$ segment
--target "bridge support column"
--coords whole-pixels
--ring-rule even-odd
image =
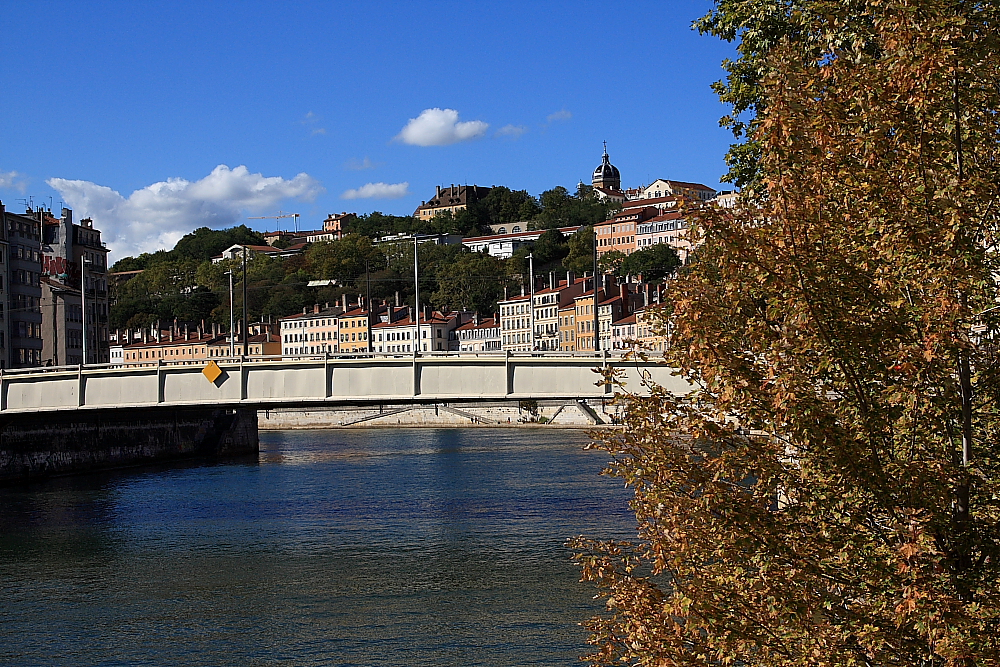
[[[259,450],[256,411],[247,409],[201,408],[148,408],[54,413],[22,414],[0,417],[0,484],[32,481],[49,476],[93,471],[195,458],[217,458],[256,454]]]

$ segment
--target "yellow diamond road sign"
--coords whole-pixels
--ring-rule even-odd
[[[203,369],[202,372],[209,381],[214,383],[222,373],[221,368],[213,361],[209,361]]]

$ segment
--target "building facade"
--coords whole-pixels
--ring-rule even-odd
[[[5,218],[9,256],[9,289],[7,307],[9,318],[9,367],[18,368],[38,366],[42,364],[43,341],[42,337],[41,284],[42,257],[41,250],[41,216],[29,209],[24,215],[5,212]]]
[[[436,187],[436,193],[434,198],[424,202],[414,211],[414,217],[424,221],[429,220],[440,213],[449,212],[453,213],[465,209],[470,205],[484,199],[493,188],[474,185],[458,185],[452,184],[449,188]]]

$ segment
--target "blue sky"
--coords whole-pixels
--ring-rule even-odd
[[[571,188],[599,165],[603,140],[627,187],[664,177],[718,186],[730,134],[717,125],[725,110],[708,86],[723,75],[720,62],[734,54],[733,46],[693,31],[689,24],[712,6],[706,1],[606,3],[590,2],[179,2],[4,2],[3,64],[0,85],[6,93],[0,112],[0,201],[15,211],[29,195],[37,205],[71,205],[77,217],[92,216],[117,257],[171,245],[182,234],[200,225],[220,227],[244,222],[273,230],[274,221],[247,221],[246,216],[298,212],[303,228],[317,228],[327,213],[345,211],[409,214],[441,184],[503,185],[537,194],[558,184]]]

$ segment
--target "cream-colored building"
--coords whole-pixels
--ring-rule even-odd
[[[434,198],[424,202],[414,211],[414,216],[421,220],[429,220],[440,213],[449,212],[454,213],[464,209],[486,197],[492,188],[473,185],[458,185],[452,184],[449,188],[436,187],[436,193]]]

